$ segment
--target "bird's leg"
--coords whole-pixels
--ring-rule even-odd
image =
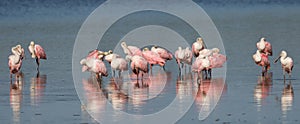
[[[205,79],[209,78],[208,77],[208,73],[206,69],[205,70]]]
[[[164,64],[163,69],[165,72],[165,66]]]
[[[120,79],[121,75],[121,70],[120,69],[118,74]]]
[[[210,79],[212,78],[212,74],[210,73],[212,73],[212,69],[209,69],[209,73]]]
[[[39,65],[40,63],[38,58],[36,58],[36,62],[38,67],[37,66],[37,71],[39,71]]]
[[[285,79],[286,81],[285,71],[283,70],[284,81]]]
[[[115,77],[115,70],[113,70],[113,75],[111,76]]]

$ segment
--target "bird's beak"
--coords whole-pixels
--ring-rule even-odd
[[[278,56],[276,60],[275,59],[274,63],[278,63],[277,62],[280,58],[282,56]]]

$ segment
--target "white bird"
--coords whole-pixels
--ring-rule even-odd
[[[118,70],[119,72],[119,77],[121,76],[121,72],[129,70],[128,69],[128,63],[125,59],[120,57],[119,55],[111,53],[113,52],[111,51],[110,50],[107,54],[105,51],[104,55],[105,53],[105,60],[110,61],[110,64],[113,71],[113,75],[115,76],[115,71]]]
[[[192,44],[192,51],[195,57],[198,57],[199,56],[199,52],[204,49],[205,49],[205,45],[202,38],[200,38],[200,37],[195,40],[197,41]]]
[[[285,80],[285,74],[288,73],[289,75],[289,77],[291,77],[292,71],[294,64],[293,65],[293,60],[292,58],[287,56],[287,52],[285,51],[281,51],[280,55],[279,56],[275,61],[275,64],[280,58],[280,61],[282,65],[283,72],[284,78]]]
[[[178,50],[175,51],[175,56],[178,66],[178,67],[180,71],[182,67],[183,69],[183,65],[186,64],[191,65],[192,63],[192,56],[193,58],[192,51],[188,48],[190,47],[186,47],[186,49],[182,49],[182,47],[178,47]],[[180,65],[181,63],[181,67]]]

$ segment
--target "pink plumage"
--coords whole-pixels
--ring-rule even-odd
[[[145,59],[146,59],[148,63],[152,65],[157,64],[161,66],[164,66],[165,64],[165,60],[160,57],[157,53],[147,50],[148,51],[143,51],[142,54]]]
[[[20,57],[18,62],[14,62],[16,61],[12,59],[14,58],[9,57],[9,61],[8,64],[10,72],[10,74],[15,74],[20,71],[22,64],[22,59],[21,61]]]
[[[152,47],[151,50],[152,51],[158,54],[159,54],[160,57],[166,60],[172,60],[173,56],[171,53],[166,50],[162,48],[154,47]]]
[[[142,56],[142,52],[138,47],[134,46],[128,46],[128,49],[131,51],[132,55],[133,57],[133,55],[137,55]]]
[[[138,72],[139,70],[145,73],[149,72],[148,71],[148,63],[146,59],[141,56],[136,55],[132,57],[131,60],[131,68],[135,74],[136,74],[140,73]]]
[[[210,64],[210,68],[219,68],[223,67],[223,65],[226,61],[227,60],[226,56],[218,53],[213,53],[213,55],[209,57]]]
[[[35,47],[35,53],[37,58],[40,59],[47,59],[46,54],[44,50],[40,45],[36,44]]]

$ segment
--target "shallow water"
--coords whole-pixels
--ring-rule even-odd
[[[299,58],[298,53],[300,26],[299,5],[288,5],[276,4],[266,5],[218,6],[201,4],[216,25],[222,37],[228,58],[226,80],[222,82],[222,78],[215,78],[210,82],[205,82],[201,88],[191,82],[178,81],[176,65],[174,61],[168,63],[166,67],[168,80],[162,93],[157,96],[161,103],[135,101],[129,98],[122,92],[129,91],[135,91],[130,95],[137,95],[138,98],[155,97],[163,84],[157,83],[149,88],[139,88],[122,91],[123,82],[111,81],[111,76],[104,78],[101,87],[88,78],[82,80],[83,90],[90,92],[101,92],[100,96],[85,94],[88,102],[87,106],[82,106],[75,90],[71,72],[71,63],[73,46],[78,31],[84,20],[92,10],[96,8],[96,4],[86,7],[78,14],[74,6],[69,10],[61,6],[61,9],[45,8],[39,13],[28,13],[22,16],[15,10],[12,15],[2,15],[0,22],[0,50],[0,66],[0,123],[97,123],[85,110],[101,110],[94,114],[100,114],[106,104],[101,99],[108,98],[115,109],[135,114],[152,113],[169,104],[175,95],[184,97],[196,96],[195,102],[189,110],[177,123],[277,123],[300,123],[298,117],[300,108],[296,105],[300,102],[298,93],[300,89],[298,74],[299,74],[298,63]],[[292,80],[284,83],[280,64],[271,64],[271,79],[263,79],[259,76],[261,68],[256,66],[252,60],[251,56],[255,51],[255,43],[263,36],[273,44],[274,55],[278,55],[281,49],[286,49],[295,62]],[[37,75],[35,61],[27,54],[22,66],[23,80],[17,85],[11,86],[7,64],[7,58],[10,53],[10,48],[18,43],[22,45],[26,51],[30,40],[34,40],[44,47],[47,53],[48,60],[41,62],[40,73]],[[203,121],[198,121],[199,111],[205,97],[210,98],[215,95],[204,93],[208,84],[218,90],[218,84],[226,83],[222,96],[213,112]],[[293,89],[293,96],[289,93],[286,87],[290,82]],[[113,120],[118,120],[123,118],[115,114]],[[148,96],[143,94],[153,92]],[[60,15],[62,10],[66,13]],[[136,86],[130,85],[131,89]]]

